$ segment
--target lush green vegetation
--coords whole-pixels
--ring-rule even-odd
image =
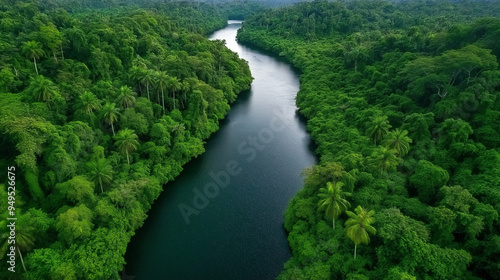
[[[238,35],[240,41],[257,46],[281,55],[302,70],[301,87],[296,100],[301,112],[308,120],[308,128],[317,145],[317,152],[321,157],[321,163],[306,172],[305,186],[292,200],[285,214],[285,225],[293,254],[278,279],[496,279],[500,273],[500,224],[498,219],[500,210],[500,40],[500,19],[486,17],[500,15],[499,1],[474,2],[416,1],[401,4],[378,1],[318,1],[265,11],[246,20]]]
[[[17,256],[16,273],[9,272],[5,261],[7,246],[7,187],[2,184],[0,190],[1,279],[119,279],[118,272],[123,268],[125,251],[130,238],[146,219],[146,214],[166,183],[178,175],[184,164],[204,151],[204,140],[217,130],[219,120],[223,118],[239,92],[247,90],[252,79],[247,64],[224,46],[223,42],[206,40],[203,35],[225,23],[226,18],[207,5],[158,4],[157,8],[147,10],[127,7],[103,10],[84,10],[72,14],[48,1],[0,1],[0,168],[5,175],[8,166],[16,166],[16,241],[24,260],[25,270]],[[193,15],[202,15],[198,22],[187,18]]]

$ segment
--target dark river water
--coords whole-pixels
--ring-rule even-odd
[[[303,169],[317,163],[313,144],[306,130],[305,122],[296,111],[295,99],[299,86],[298,73],[289,65],[279,59],[239,44],[235,40],[236,33],[242,22],[230,21],[226,27],[213,33],[209,39],[225,39],[228,47],[249,63],[254,80],[250,91],[241,94],[220,126],[220,130],[207,141],[206,152],[186,165],[184,170],[176,180],[166,185],[163,192],[154,204],[144,225],[131,240],[126,256],[126,272],[137,280],[163,279],[184,280],[202,280],[275,279],[291,255],[283,226],[284,220],[283,215],[290,200],[301,187],[304,179],[299,175]]]

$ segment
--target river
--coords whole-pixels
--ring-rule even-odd
[[[241,22],[229,21],[226,27],[213,33],[209,39],[225,39],[227,47],[236,52],[249,63],[254,80],[250,91],[242,93],[232,105],[226,119],[221,122],[220,129],[206,142],[206,152],[186,165],[182,173],[172,182],[166,185],[163,192],[155,202],[144,225],[131,240],[126,255],[126,272],[137,280],[171,279],[176,280],[257,280],[275,279],[291,255],[283,225],[283,215],[290,200],[301,187],[304,179],[299,175],[304,168],[314,165],[317,159],[314,153],[314,146],[306,130],[305,122],[297,112],[295,97],[299,87],[298,73],[288,64],[276,57],[238,44],[235,39],[237,31],[241,26]]]

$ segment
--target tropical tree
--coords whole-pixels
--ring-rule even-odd
[[[388,132],[388,131],[391,127],[387,119],[387,116],[376,116],[371,118],[371,122],[367,130],[367,134],[373,139],[375,144],[376,144],[384,138],[384,137]]]
[[[177,123],[173,125],[171,129],[172,133],[174,133],[176,137],[182,137],[185,130],[185,125],[181,123]]]
[[[352,194],[347,192],[342,191],[342,187],[345,185],[341,182],[336,182],[332,183],[327,181],[326,188],[320,188],[318,196],[320,199],[318,203],[319,210],[322,211],[324,210],[327,217],[332,218],[332,225],[335,230],[335,220],[341,213],[345,211],[350,207],[350,203],[343,197],[345,196],[349,196]]]
[[[17,248],[17,252],[19,255],[24,271],[27,272],[25,267],[24,262],[21,251],[26,252],[30,251],[33,248],[35,239],[33,235],[34,228],[29,225],[25,225],[21,226],[16,226],[16,234],[15,243]],[[0,248],[1,257],[5,256],[10,246],[8,242],[9,241],[10,231],[5,230],[1,237],[2,244]],[[2,221],[0,224],[3,228],[7,228],[6,222]]]
[[[142,91],[141,82],[145,75],[146,75],[147,71],[146,69],[145,69],[135,65],[131,67],[129,71],[129,75],[130,79],[134,81],[138,86],[139,87],[139,91],[142,97]]]
[[[113,172],[112,167],[108,162],[106,159],[102,158],[100,159],[96,159],[92,160],[86,164],[87,169],[89,174],[89,178],[97,184],[99,184],[100,188],[101,188],[101,192],[103,192],[103,184],[107,184],[111,183],[112,179]]]
[[[40,58],[45,54],[40,43],[35,41],[30,41],[23,43],[22,50],[22,51],[29,59],[33,60],[34,65],[37,75],[39,74],[38,72],[36,60]]]
[[[33,247],[35,238],[32,233],[34,229],[33,228],[33,227],[28,226],[24,226],[21,230],[21,227],[16,228],[16,238],[17,250],[20,257],[23,268],[26,273],[26,268],[25,266],[21,251],[26,252],[30,251]]]
[[[99,110],[101,107],[101,102],[93,93],[86,91],[79,97],[79,102],[78,106],[87,114],[89,115],[90,121],[92,124],[92,114],[95,110]]]
[[[379,168],[382,172],[386,172],[398,166],[401,161],[402,161],[397,155],[397,151],[394,149],[390,149],[383,147],[381,147],[375,151],[372,155],[373,162],[376,167]]]
[[[184,109],[187,103],[187,91],[188,93],[191,89],[191,84],[190,86],[189,82],[188,82],[184,80],[181,84],[181,90],[183,93],[183,98],[182,105]]]
[[[407,154],[409,150],[409,144],[412,143],[412,139],[407,136],[408,132],[409,131],[396,129],[396,130],[389,132],[386,136],[382,143],[387,149],[392,149],[396,150],[398,156],[402,157],[403,156]]]
[[[368,211],[361,206],[357,206],[354,213],[350,211],[345,211],[350,218],[345,222],[347,236],[355,243],[354,255],[354,259],[356,259],[356,255],[357,245],[363,243],[368,244],[370,241],[369,233],[374,234],[376,233],[376,229],[370,225],[375,222],[373,216],[376,212],[372,210]]]
[[[30,78],[30,83],[26,91],[32,94],[35,100],[42,102],[50,101],[52,99],[58,94],[58,90],[54,83],[49,79],[43,76],[44,75],[40,75],[34,78]]]
[[[93,93],[86,91],[79,97],[79,104],[80,108],[88,114],[92,113],[95,109],[96,110],[100,109],[101,105],[101,102]]]
[[[147,96],[148,94],[148,99],[150,99],[149,88],[149,87],[154,81],[155,76],[153,71],[151,70],[146,70],[140,81],[140,82],[146,86]]]
[[[106,123],[110,124],[112,128],[113,135],[115,135],[114,127],[114,123],[117,121],[120,114],[119,109],[115,107],[117,105],[114,103],[109,103],[107,102],[102,108],[102,116]]]
[[[176,98],[175,96],[177,91],[181,89],[182,89],[182,83],[176,78],[178,77],[170,77],[172,78],[168,79],[168,86],[171,91],[172,91],[173,97],[173,107],[174,111],[176,108],[175,104],[176,102]]]
[[[87,40],[85,32],[81,29],[77,27],[73,27],[64,30],[65,37],[67,37],[71,43],[72,47],[78,52],[80,53],[83,48],[87,45]]]
[[[63,35],[61,34],[57,28],[53,23],[49,22],[48,24],[43,24],[40,28],[40,39],[44,45],[51,49],[54,57],[54,59],[57,63],[57,58],[56,53],[59,48],[61,50],[61,54],[62,56],[62,51]]]
[[[116,140],[115,144],[122,153],[126,154],[128,164],[130,164],[129,157],[129,153],[130,153],[138,148],[139,142],[137,141],[138,137],[134,132],[133,130],[129,129],[124,129],[119,131],[118,135],[115,136],[115,140]]]
[[[162,103],[163,111],[165,111],[164,92],[164,90],[168,88],[169,84],[169,77],[165,71],[160,71],[162,72],[155,72],[155,79],[156,87],[160,89],[161,94],[162,98],[161,97]]]
[[[130,89],[129,87],[125,86],[121,86],[120,89],[118,96],[115,101],[123,107],[125,108],[129,108],[130,107],[135,103],[137,94]]]
[[[80,205],[68,209],[64,212],[58,215],[57,219],[56,228],[59,232],[59,239],[65,241],[69,244],[74,244],[76,240],[80,239],[80,240],[88,238],[92,233],[92,229],[94,225],[92,221],[93,212],[84,204],[78,204]]]

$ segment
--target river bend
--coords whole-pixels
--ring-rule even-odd
[[[304,120],[298,115],[295,99],[299,86],[298,74],[291,66],[280,59],[237,43],[235,39],[237,30],[241,27],[241,22],[229,21],[226,27],[213,33],[209,38],[225,40],[227,47],[236,52],[249,63],[254,80],[250,91],[242,93],[232,105],[226,119],[221,122],[220,129],[206,142],[206,152],[186,165],[182,173],[172,182],[166,185],[163,192],[155,202],[143,227],[139,229],[129,245],[126,256],[126,272],[137,280],[167,279],[180,280],[241,280],[274,279],[280,272],[284,264],[291,256],[283,224],[283,214],[291,198],[301,188],[303,181],[300,175],[303,169],[316,163],[312,141],[307,133]]]

